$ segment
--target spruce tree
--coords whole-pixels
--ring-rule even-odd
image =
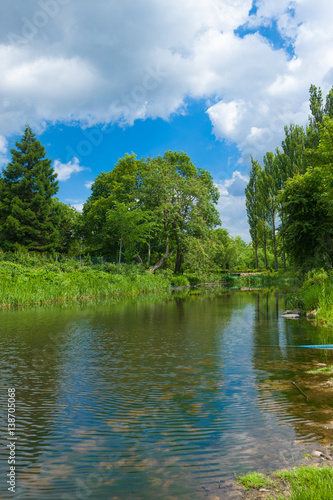
[[[56,215],[54,196],[58,190],[58,182],[50,160],[46,158],[46,150],[27,124],[20,142],[16,142],[16,149],[11,149],[12,160],[2,172],[0,191],[0,243],[3,250],[8,251],[14,251],[24,248],[31,251],[53,252],[58,244],[59,234],[58,230],[60,217]]]

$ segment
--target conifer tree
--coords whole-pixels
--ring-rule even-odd
[[[23,247],[32,251],[54,251],[58,243],[59,235],[58,229],[59,225],[59,218],[56,214],[54,196],[58,189],[58,182],[50,160],[46,158],[46,150],[27,124],[20,142],[16,142],[16,149],[11,149],[12,159],[2,173],[0,196],[0,243],[3,250],[12,251],[18,250]]]

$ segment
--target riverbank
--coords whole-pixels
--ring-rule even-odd
[[[106,263],[100,258],[98,263],[94,263],[90,258],[78,259],[59,256],[55,259],[49,255],[25,254],[2,254],[0,258],[0,308],[51,304],[57,302],[120,295],[131,295],[161,291],[162,292],[189,288],[214,287],[233,289],[237,289],[261,286],[273,286],[279,284],[285,284],[290,277],[285,278],[277,273],[247,273],[242,276],[224,271],[218,273],[203,275],[190,274],[174,275],[170,269],[160,270],[153,274],[148,273],[143,267],[136,265],[121,265],[118,273],[117,265],[110,263]]]
[[[311,448],[304,454],[300,466],[291,468],[286,462],[287,468],[266,474],[255,472],[251,472],[243,476],[238,476],[233,485],[236,489],[242,486],[243,490],[242,498],[246,500],[265,499],[270,500],[274,499],[285,500],[325,500],[333,498],[333,445],[328,433],[325,439],[313,444]],[[311,376],[311,381],[306,383],[306,394],[301,391],[307,400],[313,400],[316,393],[318,402],[318,394],[322,394],[320,398],[329,401],[333,398],[333,366],[323,363],[317,363],[317,368],[305,371]],[[322,436],[329,430],[333,428],[333,422],[328,414],[326,423],[322,422]]]
[[[262,499],[270,500],[274,499],[285,500],[327,500],[333,498],[333,448],[331,446],[317,450],[313,450],[312,454],[305,454],[304,459],[304,463],[302,466],[290,469],[282,469],[269,474],[265,474],[254,472],[248,473],[247,475],[237,477],[236,483],[242,486],[243,490],[243,494],[241,498],[245,500],[257,500]]]
[[[147,273],[138,275],[137,273],[115,274],[83,265],[69,265],[63,266],[58,263],[29,266],[13,262],[2,262],[0,268],[0,307],[7,307],[33,305],[40,305],[69,300],[117,295],[130,295],[170,290],[170,279],[160,274],[152,275]]]
[[[287,306],[291,309],[299,309],[311,319],[321,326],[333,327],[333,274],[322,269],[317,269],[308,273],[302,282],[298,292],[287,296]]]

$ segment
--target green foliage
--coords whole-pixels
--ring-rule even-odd
[[[333,262],[333,249],[326,245],[327,241],[331,239],[333,220],[329,212],[329,205],[327,200],[323,196],[323,187],[322,178],[319,171],[311,170],[302,175],[298,175],[288,180],[280,196],[280,202],[283,206],[284,218],[284,225],[281,229],[281,233],[284,238],[286,248],[295,265],[305,269],[324,264],[326,258],[329,262]]]
[[[255,488],[256,489],[263,488],[274,489],[275,493],[274,498],[281,500],[331,500],[333,497],[333,468],[328,466],[324,467],[315,467],[310,465],[297,468],[290,470],[283,470],[277,471],[269,476],[255,472],[251,472],[244,476],[239,476],[236,478],[238,483],[244,486],[245,489]],[[281,481],[287,488],[286,493],[280,493],[282,488],[280,487]]]
[[[276,485],[276,482],[272,480],[264,474],[256,472],[251,472],[243,476],[237,476],[237,483],[242,485],[246,489],[255,488],[255,489],[271,487]]]
[[[20,142],[16,142],[16,149],[11,149],[12,160],[2,172],[0,187],[0,206],[1,210],[0,225],[0,236],[2,248],[6,250],[18,250],[24,247],[29,250],[54,252],[59,243],[59,231],[60,221],[55,202],[52,198],[58,190],[58,184],[55,173],[51,165],[51,160],[45,158],[46,153],[44,148],[34,135],[30,127],[26,126]]]
[[[301,310],[304,306],[303,302],[298,294],[292,293],[286,295],[286,304],[288,308],[289,309],[293,310],[301,308]]]
[[[303,282],[298,294],[287,295],[287,306],[292,309],[299,308],[303,309],[305,312],[317,309],[318,312],[315,320],[321,320],[329,325],[333,325],[333,278],[330,272],[328,272],[323,269],[309,271],[303,279]]]
[[[175,287],[189,286],[190,285],[190,281],[188,279],[185,275],[175,275],[171,280],[171,285]]]
[[[31,265],[27,266],[16,262],[2,261],[0,269],[0,306],[43,304],[60,300],[78,299],[82,298],[123,294],[131,294],[149,292],[161,290],[166,291],[170,289],[170,279],[159,274],[154,275],[148,274],[134,273],[132,269],[127,269],[127,273],[120,275],[113,274],[99,270],[93,269],[88,265],[81,265],[73,260],[65,263],[49,263],[39,262],[38,266]]]
[[[290,487],[290,491],[287,496],[279,496],[280,500],[286,499],[293,500],[331,500],[333,497],[333,468],[329,467],[319,467],[307,466],[287,471],[278,471],[275,473],[276,477],[286,482]]]
[[[201,281],[201,277],[193,273],[186,273],[184,275],[188,281],[191,286],[199,284]]]
[[[333,373],[333,368],[332,366],[328,367],[329,366],[325,367],[319,368],[315,370],[310,370],[305,373],[312,374],[323,374],[332,375]]]
[[[210,229],[220,222],[216,206],[219,194],[210,174],[205,170],[195,167],[188,156],[182,152],[167,151],[163,156],[138,160],[135,155],[127,155],[119,160],[112,172],[99,174],[92,187],[92,194],[83,209],[84,230],[89,249],[92,253],[116,256],[128,263],[134,259],[150,267],[151,272],[155,271],[169,260],[177,273],[182,272],[185,257],[193,241],[208,237]]]
[[[245,190],[247,215],[250,228],[250,234],[254,245],[255,253],[255,264],[258,268],[258,258],[257,251],[258,253],[259,226],[261,213],[260,200],[259,202],[260,192],[260,180],[262,171],[261,166],[257,160],[254,160],[251,156],[252,168],[250,174],[249,182]]]

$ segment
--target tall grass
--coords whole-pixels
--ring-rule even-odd
[[[317,319],[325,323],[330,326],[333,326],[333,278],[332,274],[322,269],[318,269],[308,273],[298,293],[289,296],[287,301],[288,307],[293,308],[299,307],[305,312],[317,309]]]
[[[151,292],[160,290],[164,291],[170,289],[170,279],[160,274],[153,275],[144,273],[113,274],[109,272],[93,269],[87,266],[69,267],[64,271],[59,264],[43,264],[36,267],[28,266],[13,262],[6,262],[2,261],[0,265],[0,306],[11,306],[37,304],[43,304],[55,301],[98,296],[106,296],[118,294],[130,294]]]
[[[307,466],[287,471],[279,471],[275,473],[276,476],[286,482],[290,485],[290,494],[287,496],[280,496],[278,500],[283,500],[287,498],[290,500],[333,500],[333,468],[329,467],[316,468],[312,466]]]

